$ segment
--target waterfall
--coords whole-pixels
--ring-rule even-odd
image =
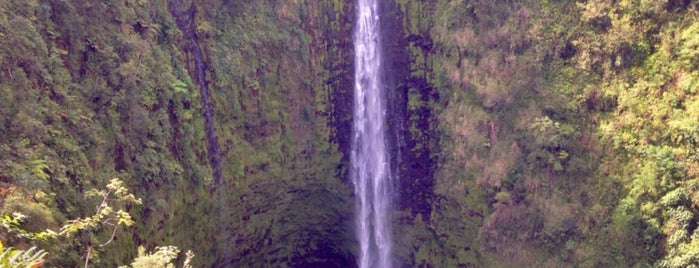
[[[210,167],[212,168],[213,184],[210,190],[212,192],[222,183],[222,174],[218,149],[218,140],[215,133],[215,127],[213,117],[213,109],[209,94],[208,82],[206,80],[206,66],[203,53],[198,41],[198,37],[196,33],[196,25],[195,20],[196,6],[192,2],[186,10],[180,10],[183,4],[181,0],[173,0],[169,2],[169,9],[175,20],[178,27],[183,34],[183,37],[188,41],[185,46],[185,51],[190,53],[194,61],[194,70],[190,70],[195,81],[199,88],[200,97],[203,108],[203,114],[205,122],[205,132],[207,140],[207,148]]]
[[[354,93],[354,115],[350,175],[353,181],[356,200],[356,230],[360,248],[358,264],[360,268],[375,267],[392,267],[391,254],[392,246],[390,232],[392,185],[386,141],[385,126],[385,101],[384,97],[381,71],[382,57],[379,32],[379,17],[377,0],[357,0],[356,10],[357,14],[354,33],[355,62]]]

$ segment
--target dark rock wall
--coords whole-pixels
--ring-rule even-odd
[[[396,205],[397,209],[410,212],[414,214],[420,214],[429,219],[434,181],[434,166],[437,160],[432,153],[437,151],[438,137],[434,134],[436,123],[433,108],[430,103],[439,100],[439,95],[435,88],[430,84],[428,66],[419,64],[411,53],[411,48],[418,47],[425,56],[430,53],[431,46],[419,46],[423,43],[431,43],[429,32],[417,33],[410,33],[405,25],[405,14],[394,1],[384,1],[381,6],[382,12],[381,21],[384,57],[384,77],[388,100],[388,109],[389,138],[391,146],[391,157],[394,174],[398,179],[397,184],[398,193]],[[417,101],[411,105],[410,98]]]

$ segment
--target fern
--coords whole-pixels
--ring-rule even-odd
[[[3,249],[0,255],[0,267],[15,268],[31,268],[40,267],[44,262],[44,257],[48,254],[43,250],[33,247],[27,250],[19,250],[11,247]]]

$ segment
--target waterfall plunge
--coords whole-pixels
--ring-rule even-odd
[[[354,33],[355,65],[354,90],[354,116],[350,174],[354,185],[356,200],[356,231],[360,245],[359,268],[375,267],[386,268],[392,266],[391,255],[392,245],[390,233],[390,218],[392,193],[391,180],[385,130],[385,103],[381,78],[381,64],[382,57],[379,32],[378,0],[357,0],[356,10],[357,14]]]

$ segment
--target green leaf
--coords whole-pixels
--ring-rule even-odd
[[[38,178],[42,180],[48,180],[50,176],[43,170],[48,170],[49,168],[47,161],[39,159],[40,160],[35,160],[30,163],[31,167],[31,173]]]

